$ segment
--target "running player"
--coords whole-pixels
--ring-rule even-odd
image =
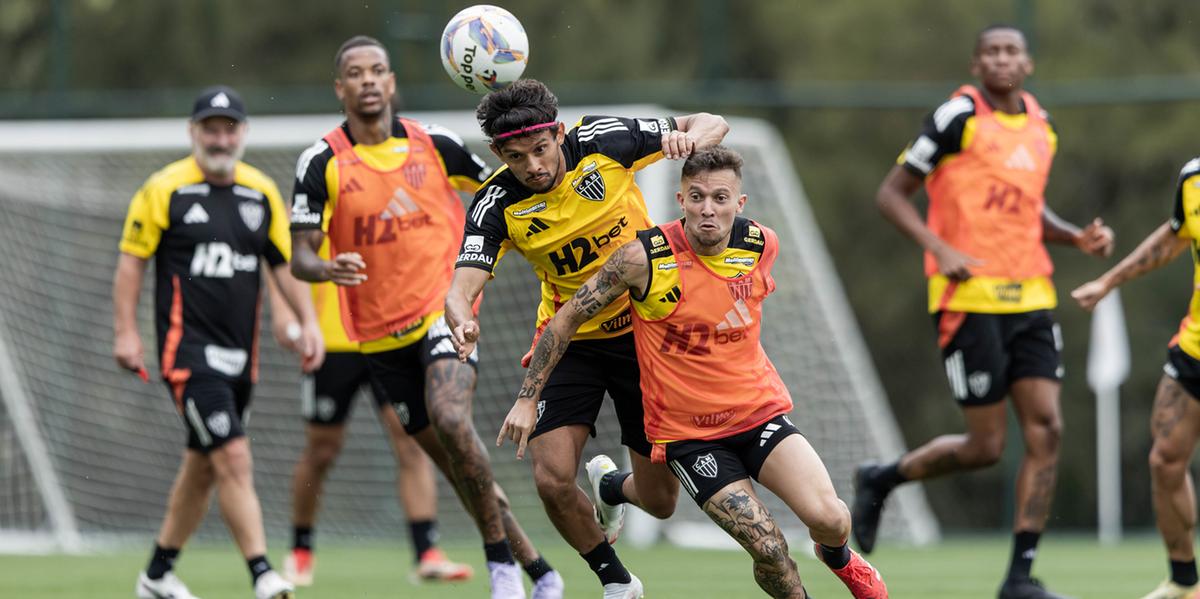
[[[779,251],[774,231],[740,216],[748,197],[741,192],[742,157],[721,145],[694,152],[684,163],[678,200],[683,212],[683,219],[636,233],[638,238],[617,250],[553,317],[539,338],[519,398],[503,424],[497,443],[511,437],[521,454],[537,424],[537,401],[578,328],[615,301],[631,300],[636,356],[642,367],[640,381],[645,407],[645,429],[655,463],[666,463],[703,511],[744,547],[754,560],[754,578],[771,597],[802,599],[807,596],[782,533],[748,479],[753,478],[780,497],[809,528],[817,554],[859,599],[887,599],[887,588],[876,570],[848,547],[850,512],[838,497],[821,459],[787,417],[793,407],[790,394],[760,345],[761,303],[775,287],[770,271]]]
[[[327,350],[325,362],[316,372],[304,378],[301,385],[301,412],[306,421],[306,445],[293,469],[292,490],[293,546],[284,563],[284,576],[299,587],[313,584],[315,569],[315,524],[324,480],[341,451],[355,395],[370,386],[374,405],[397,462],[397,491],[407,522],[416,565],[411,577],[415,581],[456,581],[470,579],[474,572],[469,565],[450,561],[437,544],[437,492],[432,463],[414,439],[405,432],[398,415],[389,403],[385,392],[374,388],[366,360],[360,352],[358,343],[349,340],[342,325],[336,287],[331,283],[311,284],[313,300]],[[476,181],[482,174],[480,168],[449,133],[430,133],[440,156],[457,188],[465,185],[459,181]],[[282,345],[290,343],[286,336],[291,316],[286,306],[279,306],[272,297],[272,318],[284,321]],[[325,239],[318,253],[323,258],[329,258],[329,241]],[[327,164],[331,151],[313,159]],[[331,206],[327,203],[323,222],[327,224]],[[308,190],[318,194],[324,187]]]
[[[473,353],[466,364],[459,364],[441,311],[466,213],[446,170],[446,158],[426,126],[392,115],[395,81],[386,50],[377,40],[359,35],[345,42],[335,54],[336,90],[347,120],[302,154],[297,165],[298,180],[291,213],[294,245],[293,273],[304,281],[337,283],[342,322],[350,340],[359,343],[377,390],[393,405],[406,432],[414,438],[453,484],[483,537],[493,599],[525,597],[515,554],[534,582],[534,598],[561,598],[563,581],[537,553],[508,510],[507,501],[492,476],[488,455],[473,426],[471,409],[477,356]],[[317,252],[328,236],[331,259],[322,259]],[[470,154],[460,145],[454,155]]]
[[[206,89],[195,101],[190,126],[193,154],[154,173],[132,199],[125,223],[113,288],[114,314],[114,356],[120,366],[145,376],[142,342],[137,327],[136,308],[147,260],[155,258],[156,325],[162,376],[188,429],[187,446],[149,566],[139,575],[134,592],[141,599],[193,599],[186,586],[172,572],[175,559],[206,513],[214,486],[223,518],[249,567],[256,599],[291,598],[293,587],[272,570],[266,556],[266,543],[259,501],[254,488],[250,448],[243,426],[257,372],[257,345],[260,263],[266,261],[267,271],[302,322],[298,341],[304,370],[310,371],[320,366],[325,353],[312,304],[303,286],[292,277],[286,266],[290,252],[286,214],[274,181],[241,160],[247,126],[244,105],[236,92],[224,86]]]
[[[1112,251],[1113,232],[1098,219],[1082,230],[1059,219],[1045,204],[1044,191],[1058,139],[1049,118],[1021,84],[1034,69],[1022,31],[1004,25],[985,28],[978,36],[971,67],[981,86],[964,86],[928,117],[919,137],[907,148],[880,186],[877,206],[891,222],[925,249],[929,304],[950,385],[966,419],[966,434],[941,436],[884,466],[861,466],[856,474],[857,491],[853,507],[855,538],[865,553],[872,551],[885,497],[899,484],[992,465],[999,460],[1006,434],[1005,396],[1010,396],[1024,437],[1025,452],[1017,481],[1013,552],[1008,572],[998,594],[1003,599],[1057,597],[1029,575],[1038,542],[1046,523],[1054,490],[1060,438],[1061,335],[1051,311],[1057,303],[1045,241],[1073,245],[1089,255],[1106,256]],[[924,183],[930,200],[927,225],[908,200]]]
[[[685,158],[695,149],[718,144],[728,129],[723,118],[707,114],[645,119],[586,116],[568,134],[558,121],[557,98],[538,80],[520,80],[505,89],[483,97],[476,114],[493,152],[506,164],[478,192],[470,210],[451,288],[446,300],[446,316],[461,360],[473,354],[480,326],[471,307],[491,275],[503,244],[513,247],[531,263],[542,284],[536,323],[539,331],[560,307],[614,250],[633,238],[636,231],[651,226],[642,195],[634,180],[635,172],[662,158]],[[671,516],[677,503],[678,483],[663,465],[651,465],[642,420],[643,413],[628,301],[618,301],[596,315],[578,330],[564,365],[551,380],[539,408],[541,418],[530,442],[535,483],[548,515],[566,541],[579,552],[599,578],[607,598],[641,597],[641,583],[626,570],[611,547],[619,532],[626,502],[662,519]],[[612,397],[621,429],[621,442],[629,448],[634,474],[619,471],[608,456],[597,456],[586,464],[595,506],[576,486],[576,475],[587,435],[596,433],[594,427],[606,390]]]
[[[1195,492],[1189,467],[1200,433],[1200,280],[1200,268],[1195,268],[1193,293],[1188,313],[1169,344],[1164,372],[1156,393],[1151,420],[1152,447],[1149,458],[1153,498],[1158,527],[1166,546],[1169,564],[1169,578],[1142,599],[1187,599],[1196,596],[1200,589],[1194,551],[1194,539],[1197,517]],[[1195,158],[1184,166],[1178,179],[1173,216],[1153,232],[1127,257],[1099,278],[1082,285],[1072,292],[1072,297],[1089,312],[1108,293],[1123,283],[1167,264],[1191,246],[1194,265],[1200,265],[1200,190],[1200,158]]]

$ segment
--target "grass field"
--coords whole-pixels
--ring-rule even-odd
[[[958,538],[934,547],[917,549],[881,548],[871,559],[887,579],[892,598],[949,599],[993,598],[1007,561],[1008,541],[1003,537]],[[1035,571],[1053,590],[1080,598],[1092,599],[1140,597],[1165,576],[1165,555],[1156,537],[1140,537],[1113,548],[1101,548],[1090,539],[1058,536],[1044,541]],[[137,571],[143,567],[149,550],[124,549],[100,555],[74,556],[0,556],[0,599],[129,599]],[[320,547],[317,584],[297,594],[302,599],[366,598],[443,599],[450,597],[487,597],[485,577],[477,576],[482,563],[475,563],[477,575],[474,581],[448,586],[411,586],[407,581],[409,555],[393,547],[373,543],[359,546],[326,544]],[[764,596],[752,582],[748,557],[738,552],[679,549],[664,545],[644,551],[617,546],[623,559],[646,584],[648,599],[690,599]],[[201,598],[251,597],[246,570],[230,545],[206,544],[187,548],[176,571]],[[548,547],[547,558],[567,579],[567,597],[599,597],[597,582],[584,563],[561,544]],[[818,599],[850,596],[829,571],[793,547],[807,589]],[[452,555],[478,562],[480,552],[473,547],[449,547]],[[283,561],[276,551],[273,560],[277,567]]]

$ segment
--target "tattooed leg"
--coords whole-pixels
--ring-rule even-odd
[[[774,598],[801,599],[806,597],[795,563],[790,557],[786,540],[765,506],[756,495],[747,478],[732,483],[721,489],[706,502],[703,509],[708,516],[744,547],[753,559],[753,569],[756,582],[769,595]]]
[[[474,368],[451,359],[440,359],[429,365],[426,372],[426,401],[433,429],[446,457],[439,465],[448,478],[453,481],[464,505],[474,518],[485,543],[495,543],[505,538],[504,526],[487,452],[473,425],[471,404],[476,378]]]
[[[1011,389],[1014,408],[1023,433],[1025,450],[1016,485],[1016,515],[1013,530],[1038,532],[1043,530],[1048,517],[1055,487],[1057,466],[1062,427],[1059,405],[1060,382],[1042,378],[1023,378],[1013,382]]]
[[[981,468],[995,464],[1000,458],[1004,446],[1007,420],[1004,401],[988,405],[963,407],[963,413],[967,430],[966,434],[942,435],[911,451],[899,459],[899,471],[909,480],[917,480],[933,478],[956,472]]]
[[[1152,493],[1157,523],[1171,560],[1188,561],[1194,558],[1193,536],[1197,518],[1196,501],[1193,483],[1188,467],[1200,433],[1200,405],[1176,380],[1164,375],[1157,390],[1151,421],[1153,444],[1149,459],[1152,482]]]

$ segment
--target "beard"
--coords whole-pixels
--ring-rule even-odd
[[[218,148],[204,147],[197,143],[193,143],[193,153],[202,170],[202,171],[220,176],[229,176],[233,174],[237,163],[244,156],[245,144],[240,144],[232,148],[227,152]]]

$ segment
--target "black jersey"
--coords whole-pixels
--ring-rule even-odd
[[[257,332],[260,301],[260,259],[275,267],[290,259],[288,225],[280,195],[273,181],[254,167],[238,162],[233,185],[224,187],[207,184],[195,160],[190,157],[171,164],[151,176],[131,200],[120,247],[121,251],[142,258],[155,257],[156,332],[163,377],[177,383],[195,373],[213,374],[234,380],[255,379],[256,369]]]

